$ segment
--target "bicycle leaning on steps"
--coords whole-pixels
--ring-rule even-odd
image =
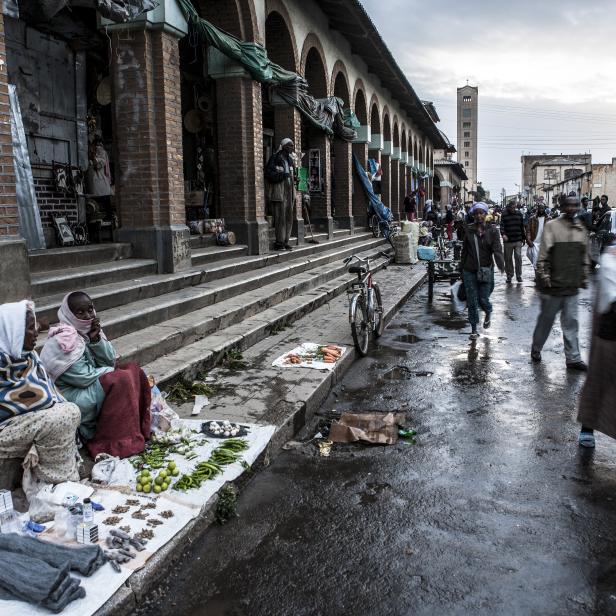
[[[390,255],[384,252],[380,252],[375,257],[362,259],[354,255],[345,259],[343,263],[347,264],[356,259],[358,264],[351,265],[348,270],[351,274],[357,274],[357,279],[348,291],[349,297],[349,318],[354,344],[359,355],[366,356],[371,337],[379,337],[384,329],[384,317],[381,292],[377,284],[373,280],[369,262],[378,257],[383,257],[390,261]]]

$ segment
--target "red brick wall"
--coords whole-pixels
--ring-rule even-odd
[[[333,155],[335,158],[335,178],[334,205],[336,218],[348,218],[353,216],[352,195],[353,186],[352,173],[352,144],[336,138],[333,143]]]
[[[229,220],[242,221],[262,220],[265,214],[264,207],[264,194],[261,85],[247,77],[236,76],[218,79],[216,83],[217,101],[218,155],[221,215]]]
[[[131,30],[113,34],[112,71],[114,87],[114,129],[117,157],[117,203],[122,227],[141,228],[157,225],[184,224],[185,220],[182,151],[182,128],[180,75],[178,41],[172,35],[159,31]]]
[[[10,112],[7,81],[7,71],[4,26],[4,21],[2,11],[2,0],[0,0],[0,236],[14,236],[19,235],[19,222],[17,204],[10,119]]]
[[[43,227],[52,227],[53,223],[52,216],[66,216],[69,222],[73,223],[77,222],[78,212],[77,198],[68,194],[56,190],[52,175],[49,172],[49,176],[41,177],[34,176],[34,186],[39,210]],[[38,170],[33,169],[34,173]]]

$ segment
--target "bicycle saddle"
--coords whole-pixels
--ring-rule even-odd
[[[365,264],[358,264],[352,266],[348,268],[349,273],[358,274],[362,274],[367,273],[367,268]]]

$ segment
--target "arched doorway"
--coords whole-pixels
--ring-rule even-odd
[[[352,208],[354,226],[365,227],[367,219],[368,200],[362,185],[354,170],[353,171],[353,185]],[[368,126],[368,118],[367,103],[363,83],[357,82],[355,89],[355,97],[353,106],[354,112],[359,122],[363,126]],[[353,153],[359,160],[363,168],[366,169],[368,162],[368,142],[359,142],[353,144],[352,149]]]
[[[449,197],[448,192],[446,188],[442,188],[441,183],[444,179],[439,171],[435,171],[433,181],[433,198],[434,202],[440,204],[441,211],[444,211],[449,202]]]
[[[329,238],[333,238],[333,220],[331,212],[331,143],[326,133],[309,122],[302,116],[301,121],[301,139],[304,158],[302,165],[308,168],[308,182],[310,197],[311,222],[327,233]],[[313,34],[309,34],[305,41],[302,55],[303,74],[308,83],[310,94],[319,99],[328,97],[328,86],[327,71],[322,47],[318,38]]]
[[[262,85],[263,167],[278,148],[283,139],[289,138],[295,143],[295,150],[299,157],[302,149],[300,113],[296,108],[270,94],[267,85]],[[266,18],[265,27],[265,45],[270,59],[277,64],[290,71],[296,72],[298,68],[298,54],[290,19],[283,4],[275,3],[276,8],[271,10]],[[294,221],[292,234],[296,237],[298,242],[302,242],[304,237],[304,225],[302,214],[301,195],[298,195],[295,206]],[[270,229],[270,243],[274,241],[273,232],[273,213],[267,200],[267,188],[266,186],[265,205],[265,210]]]
[[[383,130],[384,148],[381,154],[381,166],[382,170],[381,191],[381,200],[386,206],[391,208],[391,168],[392,146],[392,134],[389,112],[385,106],[383,113]]]
[[[401,156],[399,168],[399,188],[400,210],[401,219],[405,217],[404,216],[402,204],[408,191],[407,186],[407,167],[406,163],[408,159],[408,150],[407,131],[406,126],[403,126],[401,134],[400,145],[401,143]]]
[[[335,136],[332,146],[332,215],[338,227],[353,230],[352,197],[352,144]],[[333,90],[334,96],[342,100],[346,108],[351,106],[349,86],[344,64],[337,62],[333,70]]]
[[[213,53],[206,58],[205,73],[215,75],[215,113],[216,147],[219,191],[216,197],[219,215],[224,218],[227,228],[235,232],[239,243],[246,244],[250,254],[261,254],[269,251],[269,234],[265,216],[263,161],[262,152],[262,92],[260,84],[228,67],[219,54]],[[198,7],[200,15],[215,25],[246,41],[261,41],[253,0],[199,0]]]

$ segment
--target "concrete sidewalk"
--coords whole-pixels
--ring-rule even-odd
[[[356,357],[348,318],[348,301],[345,294],[301,318],[290,327],[261,341],[244,352],[243,359],[247,367],[237,372],[218,367],[209,373],[216,391],[208,406],[201,413],[201,417],[253,423],[273,424],[277,429],[261,460],[266,464],[287,440],[291,439],[320,406],[335,383],[342,378]],[[196,518],[149,560],[144,568],[132,576],[122,588],[97,612],[97,616],[128,614],[145,599],[146,594],[167,571],[171,563],[181,557],[185,547],[203,533],[212,521],[215,499],[211,499]],[[374,275],[383,296],[386,324],[390,321],[404,302],[422,285],[426,277],[426,266],[421,262],[414,266],[390,266]],[[303,342],[333,343],[349,348],[343,359],[331,372],[299,368],[279,369],[271,365],[275,358]],[[182,417],[189,417],[192,407],[188,404],[177,409]],[[245,474],[237,482],[239,488],[249,480],[249,474]]]

